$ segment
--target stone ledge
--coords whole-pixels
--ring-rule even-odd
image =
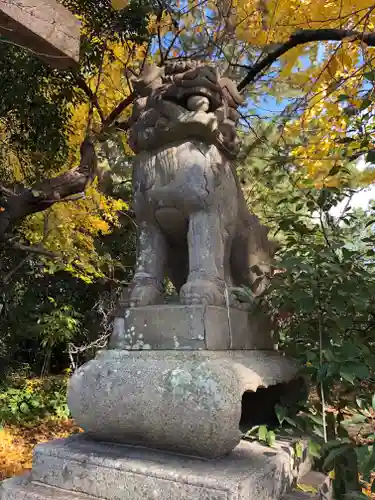
[[[278,499],[288,492],[300,476],[310,469],[310,462],[306,460],[298,464],[293,459],[291,442],[278,442],[274,448],[267,448],[256,442],[243,441],[228,455],[222,458],[209,460],[168,453],[140,447],[92,442],[82,435],[39,445],[35,448],[32,472],[22,478],[5,481],[0,492],[0,500],[47,500],[51,499],[82,500],[102,499],[113,500],[129,499],[134,500],[154,499],[161,500],[267,500]]]
[[[31,473],[24,474],[26,475],[6,480],[1,484],[0,482],[0,500],[98,500],[98,498],[81,493],[79,493],[42,484],[31,481]]]
[[[51,66],[62,69],[78,65],[80,45],[80,21],[67,9],[55,0],[20,0],[14,1],[0,0],[0,34],[8,39],[29,49],[42,59],[46,60]]]
[[[270,320],[260,313],[251,313],[232,308],[228,309],[223,307],[207,306],[158,305],[152,306],[125,309],[124,315],[115,318],[113,331],[109,345],[109,349],[126,349],[130,350],[153,349],[196,350],[206,349],[208,350],[273,349],[274,343],[272,337]]]

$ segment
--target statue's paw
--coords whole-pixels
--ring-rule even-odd
[[[180,290],[180,300],[183,305],[215,305],[220,306],[225,305],[225,299],[223,294],[215,283],[207,280],[196,280],[192,281],[188,281]]]
[[[154,286],[150,284],[144,285],[139,284],[134,287],[130,295],[129,304],[130,307],[136,307],[162,304],[164,301],[164,295],[159,289]]]
[[[232,297],[231,296],[229,303],[230,307],[236,309],[244,311],[250,311],[251,309],[251,304],[244,302],[239,301],[239,300]]]

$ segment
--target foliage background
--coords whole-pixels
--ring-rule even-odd
[[[33,440],[71,431],[64,395],[66,371],[89,359],[109,336],[112,312],[122,286],[131,278],[135,255],[136,226],[131,209],[130,179],[132,155],[126,139],[127,122],[134,97],[131,78],[138,75],[146,63],[192,56],[216,62],[222,72],[236,80],[246,98],[239,129],[244,144],[236,165],[249,205],[281,243],[276,273],[268,294],[260,300],[270,309],[279,327],[281,350],[298,359],[314,383],[314,395],[297,422],[290,424],[287,409],[277,409],[280,423],[303,428],[326,456],[325,471],[340,471],[341,481],[336,481],[336,497],[359,487],[357,471],[371,489],[371,472],[375,467],[375,394],[374,208],[364,211],[352,209],[349,203],[354,191],[373,184],[375,155],[373,142],[374,84],[373,48],[374,6],[367,0],[251,1],[124,1],[65,0],[61,1],[82,21],[81,60],[78,69],[64,72],[49,67],[26,50],[1,40],[0,160],[0,420],[5,425],[0,437],[0,474],[9,475],[19,470],[1,457],[10,448],[26,457],[21,467],[29,467],[29,453]],[[97,166],[89,175],[85,170],[79,146],[89,137],[95,145]],[[23,203],[31,195],[34,205],[8,225],[9,196]],[[56,197],[50,188],[55,179],[64,179],[64,196]],[[85,179],[80,190],[69,189],[73,171]],[[349,450],[355,453],[355,467],[346,465],[341,459]],[[343,202],[347,205],[339,217],[332,216],[332,208]],[[296,43],[295,35],[300,29],[311,43]],[[368,160],[363,171],[356,167],[357,158]],[[354,435],[347,428],[359,423],[361,431]],[[265,430],[270,441],[275,430]]]

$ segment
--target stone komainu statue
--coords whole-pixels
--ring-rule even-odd
[[[231,161],[238,151],[238,139],[236,135],[236,126],[239,116],[237,108],[243,101],[232,80],[220,77],[217,69],[195,61],[181,61],[168,64],[164,67],[147,66],[140,78],[133,82],[137,95],[130,120],[130,145],[136,154],[133,167],[133,202],[139,231],[137,264],[133,281],[127,292],[127,303],[131,306],[142,306],[163,303],[163,284],[166,274],[179,292],[181,304],[194,304],[225,305],[225,288],[249,285],[256,296],[265,290],[275,247],[267,238],[268,231],[248,209]]]

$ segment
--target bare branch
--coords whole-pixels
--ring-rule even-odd
[[[94,106],[97,110],[99,115],[102,123],[105,121],[105,118],[102,110],[99,104],[98,99],[96,94],[94,94],[84,79],[80,76],[79,75],[76,79],[77,86],[82,90],[83,90],[88,97],[93,107]]]
[[[280,57],[293,48],[310,42],[325,41],[343,41],[347,39],[349,41],[359,41],[369,46],[375,46],[375,33],[365,33],[356,31],[341,29],[313,29],[309,30],[301,30],[291,35],[288,41],[279,45],[253,66],[237,87],[240,92],[248,85],[256,79],[258,75],[268,68]]]
[[[9,282],[16,273],[28,262],[31,256],[31,254],[28,254],[9,272],[3,277],[1,279],[2,284],[5,285]]]
[[[35,254],[47,257],[51,259],[56,259],[60,257],[58,255],[43,248],[37,245],[33,246],[24,245],[20,243],[16,242],[12,242],[10,246],[16,250],[18,250],[29,253],[30,254]]]
[[[120,115],[124,110],[127,107],[132,104],[136,96],[135,92],[133,92],[128,96],[114,108],[107,118],[104,121],[103,125],[106,126],[110,126]]]
[[[69,344],[68,348],[68,352],[73,372],[77,367],[77,357],[82,354],[84,354],[88,351],[93,351],[95,352],[106,347],[112,332],[114,313],[118,300],[118,288],[113,292],[107,293],[100,297],[99,301],[94,305],[93,309],[98,315],[101,334],[98,338],[86,344],[78,346],[72,343]]]
[[[45,181],[29,188],[22,188],[16,192],[0,185],[0,241],[5,242],[10,242],[10,238],[9,234],[14,226],[18,223],[25,217],[31,214],[45,210],[57,202],[70,199],[76,194],[84,192],[86,187],[94,178],[98,173],[97,160],[95,150],[91,139],[86,138],[81,145],[81,160],[78,166],[54,178]]]

